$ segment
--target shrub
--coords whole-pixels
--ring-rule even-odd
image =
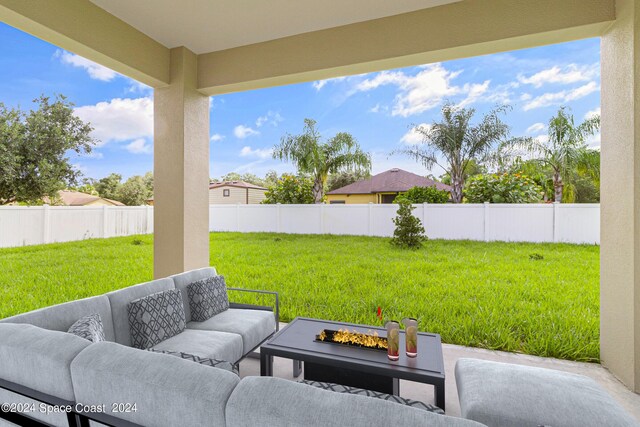
[[[394,235],[391,241],[392,244],[402,248],[417,249],[422,246],[422,242],[427,239],[424,228],[420,220],[414,216],[413,217],[412,210],[416,208],[407,200],[399,202],[399,207],[397,211],[397,216],[392,220],[396,226],[394,231]]]
[[[264,204],[314,204],[314,198],[312,193],[313,181],[307,177],[301,177],[288,174],[283,174],[278,180],[275,185],[271,186],[265,193],[266,198],[261,202]]]
[[[420,187],[416,186],[403,193],[399,194],[393,203],[399,203],[405,200],[413,204],[429,203],[440,204],[447,203],[451,197],[449,191],[439,190],[434,186],[428,187]]]
[[[465,191],[465,196],[468,203],[534,203],[542,201],[543,190],[530,177],[518,173],[512,174],[504,174],[494,174],[478,175],[473,177],[468,180]]]

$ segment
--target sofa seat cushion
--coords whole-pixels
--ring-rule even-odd
[[[237,364],[232,364],[228,361],[212,358],[204,358],[190,354],[182,352],[163,350],[150,349],[148,350],[157,353],[170,355],[176,357],[206,366],[227,370],[228,371],[234,373],[239,376],[239,370]]]
[[[77,401],[87,405],[106,405],[107,414],[144,426],[166,427],[181,426],[225,426],[225,403],[239,380],[237,376],[227,371],[203,366],[174,357],[137,349],[109,342],[100,342],[89,346],[75,358],[71,365],[71,374]],[[114,403],[123,403],[136,404],[135,412],[110,412]]]
[[[601,426],[616,427],[640,426],[613,398],[592,379],[585,376],[547,369],[465,358],[457,360],[455,374],[462,416],[485,424],[490,427],[497,426],[530,426],[597,427]]]
[[[190,322],[186,325],[188,329],[226,332],[241,335],[243,344],[243,354],[247,353],[253,349],[275,331],[275,319],[274,315],[271,311],[244,309],[237,309],[231,308],[203,322]]]
[[[325,390],[341,393],[365,396],[397,403],[419,409],[439,414],[444,414],[444,411],[440,408],[434,405],[424,403],[420,401],[405,398],[398,396],[388,394],[364,389],[327,382],[322,382],[307,380],[302,380],[301,383],[313,386]]]
[[[187,329],[181,333],[153,346],[153,350],[182,352],[205,358],[211,358],[225,360],[234,364],[242,358],[242,337],[237,334],[224,332]]]
[[[299,426],[312,427],[341,426],[360,427],[383,426],[441,427],[478,427],[482,425],[469,420],[441,415],[383,400],[357,395],[338,393],[275,377],[244,377],[234,390],[226,405],[226,426],[231,427],[278,426]]]

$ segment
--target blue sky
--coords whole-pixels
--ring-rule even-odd
[[[478,117],[497,104],[508,103],[514,108],[505,118],[515,136],[546,137],[546,123],[561,104],[570,107],[577,122],[600,109],[600,39],[588,39],[575,42],[348,77],[212,97],[211,105],[211,177],[219,177],[229,172],[252,173],[261,176],[272,168],[281,173],[295,171],[290,165],[271,159],[270,150],[285,133],[301,133],[304,117],[315,119],[323,136],[329,137],[340,131],[350,132],[373,157],[373,172],[378,173],[393,167],[400,167],[423,175],[431,172],[412,160],[390,153],[406,144],[415,144],[417,139],[412,126],[431,123],[439,118],[440,108],[445,101],[477,109]],[[126,177],[153,170],[153,93],[151,89],[103,67],[0,23],[0,101],[9,106],[32,107],[31,101],[40,95],[65,94],[76,106],[76,114],[94,125],[94,136],[102,141],[91,156],[74,157],[73,162],[89,177],[100,178],[114,171]],[[600,146],[600,136],[596,135],[588,143],[595,148]],[[439,175],[443,172],[436,167],[431,173]]]

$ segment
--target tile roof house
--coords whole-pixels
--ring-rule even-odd
[[[49,203],[54,205],[69,206],[124,206],[124,204],[118,201],[112,200],[89,194],[76,191],[67,190],[63,190],[58,192],[58,198],[52,201],[47,198],[43,199],[45,203]]]
[[[383,203],[392,203],[397,195],[414,187],[430,187],[434,186],[438,189],[446,191],[451,191],[451,187],[447,185],[424,177],[398,168],[394,168],[373,176],[369,179],[356,182],[338,189],[333,190],[327,193],[327,202],[331,204]]]
[[[227,181],[223,182],[217,182],[209,184],[209,204],[260,204],[265,197],[266,188],[243,181]]]

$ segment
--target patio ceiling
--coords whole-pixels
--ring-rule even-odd
[[[462,0],[324,0],[320,1],[312,0],[209,0],[183,0],[178,2],[174,0],[90,0],[95,4],[169,48],[184,46],[197,54],[221,50],[344,25],[420,10]]]

